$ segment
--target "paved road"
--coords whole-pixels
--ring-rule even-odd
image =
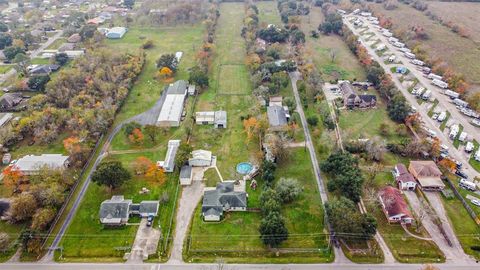
[[[63,32],[63,30],[59,30],[55,35],[51,37],[43,44],[38,48],[30,53],[30,58],[32,59],[36,57],[45,49],[62,36]],[[7,80],[7,79],[16,74],[16,70],[13,68],[6,73],[2,76],[0,76],[0,84],[1,84]]]
[[[82,185],[80,192],[75,199],[74,203],[72,207],[54,240],[47,253],[42,259],[41,262],[49,262],[53,260],[54,250],[58,248],[58,246],[70,223],[78,209],[91,181],[91,176],[92,174],[103,159],[106,155],[107,157],[110,144],[116,134],[120,131],[124,124],[131,122],[136,121],[144,125],[149,124],[154,124],[156,120],[162,105],[163,105],[164,96],[163,93],[161,97],[151,109],[146,112],[140,114],[124,121],[116,126],[108,135],[106,140],[95,161],[91,169],[87,173],[86,179]]]
[[[183,264],[182,253],[183,255],[183,245],[190,222],[194,214],[196,206],[197,206],[203,194],[204,185],[202,181],[193,181],[192,185],[183,187],[183,189],[176,217],[176,223],[174,239],[172,252],[168,262],[170,264]]]
[[[306,145],[309,151],[310,157],[312,163],[317,184],[322,202],[324,204],[328,201],[328,197],[323,180],[320,173],[319,161],[318,161],[314,147],[312,141],[309,129],[303,109],[297,87],[297,81],[301,78],[301,74],[297,71],[289,74],[296,103],[296,109],[300,116],[301,122],[303,127]],[[335,261],[337,263],[349,263],[350,261],[345,256],[341,248],[334,247]],[[331,227],[329,231],[333,231]]]
[[[449,146],[449,152],[450,156],[463,163],[462,170],[472,179],[480,174],[468,163],[468,156],[462,151],[453,147],[453,141],[448,138],[447,129],[443,132],[439,129],[439,123],[428,116],[428,109],[424,106],[419,106],[415,97],[409,93],[407,88],[398,80],[398,74],[395,74],[389,69],[395,65],[387,65],[382,58],[378,56],[372,48],[366,44],[363,37],[359,34],[359,29],[355,29],[352,24],[348,21],[349,15],[343,20],[353,33],[360,37],[360,40],[369,53],[384,69],[386,73],[391,75],[396,86],[402,93],[412,106],[416,107],[426,125],[431,129],[436,132],[437,136],[443,144]],[[431,90],[433,96],[439,100],[439,105],[452,113],[450,118],[463,125],[465,130],[469,135],[474,137],[478,141],[480,141],[480,130],[469,123],[469,119],[458,111],[448,97],[440,93],[440,89],[430,84],[430,80],[424,77],[422,72],[416,69],[417,66],[410,63],[408,59],[395,47],[389,43],[387,38],[385,37],[366,20],[364,20],[370,31],[374,33],[379,40],[388,47],[388,53],[394,53],[402,62],[402,66],[406,66],[410,71],[419,81],[421,85]]]
[[[292,269],[299,270],[385,270],[420,270],[425,265],[415,264],[232,264],[220,266],[215,264],[185,264],[181,265],[165,264],[122,264],[118,263],[106,264],[78,263],[46,264],[40,264],[24,263],[22,264],[2,264],[2,270],[134,270],[132,269],[141,270],[288,270]],[[441,270],[471,270],[480,269],[480,265],[476,264],[465,264],[459,263],[454,265],[450,264],[442,264],[434,265]]]

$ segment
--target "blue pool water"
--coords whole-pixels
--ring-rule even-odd
[[[237,165],[236,169],[239,174],[246,175],[252,171],[253,167],[253,165],[251,163],[247,162],[242,162]]]

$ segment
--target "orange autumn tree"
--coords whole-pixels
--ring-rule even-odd
[[[243,120],[243,125],[245,130],[247,134],[247,144],[257,132],[260,125],[256,118],[254,117],[250,117],[250,118]]]
[[[14,166],[7,166],[3,171],[4,178],[3,179],[3,184],[7,187],[12,190],[13,193],[21,192],[27,189],[28,185],[28,183],[24,174],[13,165]]]
[[[138,144],[139,144],[143,143],[144,139],[144,136],[142,132],[139,128],[135,128],[132,132],[128,137],[131,143]]]
[[[142,175],[146,174],[149,169],[153,166],[155,165],[152,161],[144,156],[139,156],[134,162],[134,167],[136,174],[142,174]]]
[[[454,172],[456,169],[456,163],[450,159],[448,158],[443,158],[439,163],[439,165],[443,167],[451,172]]]
[[[164,169],[157,166],[155,165],[157,164],[151,164],[149,168],[147,170],[145,175],[147,178],[148,179],[155,182],[159,182],[157,183],[162,184],[165,182],[166,178],[165,174]]]
[[[172,78],[173,72],[170,68],[166,67],[162,67],[159,71],[159,73],[160,77],[164,79],[166,81]]]

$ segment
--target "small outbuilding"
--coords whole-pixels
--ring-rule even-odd
[[[211,151],[203,150],[196,150],[192,151],[192,158],[189,159],[189,165],[193,167],[208,167],[212,165],[212,161],[213,157]]]
[[[180,184],[183,185],[190,185],[192,182],[193,176],[192,171],[192,167],[189,165],[185,165],[181,167],[180,174]]]
[[[127,28],[123,27],[114,27],[110,29],[109,30],[106,35],[107,38],[112,39],[120,39],[124,36],[127,31]]]

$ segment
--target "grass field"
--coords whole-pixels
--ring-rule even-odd
[[[248,71],[245,65],[241,64],[237,65],[230,64],[226,64],[219,67],[219,73],[218,78],[223,78],[218,81],[218,86],[217,90],[219,95],[246,95],[251,93],[250,81]]]
[[[274,1],[260,1],[255,3],[259,11],[259,15],[258,15],[261,27],[270,24],[280,25],[282,24],[278,10],[276,6],[277,3]]]
[[[383,14],[391,18],[395,29],[406,31],[417,25],[424,28],[429,37],[427,40],[420,41],[423,48],[424,48],[431,59],[440,58],[445,60],[450,64],[454,71],[464,74],[468,81],[474,84],[480,84],[480,65],[476,64],[480,61],[480,55],[478,52],[478,44],[467,38],[462,38],[446,27],[430,19],[423,13],[409,6],[400,3],[397,8],[393,10],[385,10],[382,4],[372,4],[372,7],[378,12]],[[454,13],[463,20],[462,13],[450,12],[447,14]],[[470,29],[475,28],[476,23],[468,24]],[[467,12],[475,15],[474,10],[466,11]],[[478,21],[478,16],[473,17]],[[414,42],[409,42],[410,46]]]
[[[13,66],[11,65],[0,65],[0,74],[4,74],[8,72],[12,67],[13,69]]]
[[[64,38],[60,38],[56,40],[45,49],[50,50],[57,50],[62,44],[66,42],[66,39]]]
[[[308,60],[310,57],[314,62],[321,73],[325,81],[329,81],[337,79],[352,80],[356,79],[360,81],[364,80],[366,76],[365,72],[355,56],[343,41],[338,35],[325,35],[321,34],[317,39],[310,37],[310,31],[316,30],[319,24],[323,22],[324,18],[320,8],[316,7],[312,7],[309,16],[302,16],[301,23],[301,29],[305,32],[306,38],[306,44],[305,48]],[[335,54],[335,58],[332,62],[331,54]]]

